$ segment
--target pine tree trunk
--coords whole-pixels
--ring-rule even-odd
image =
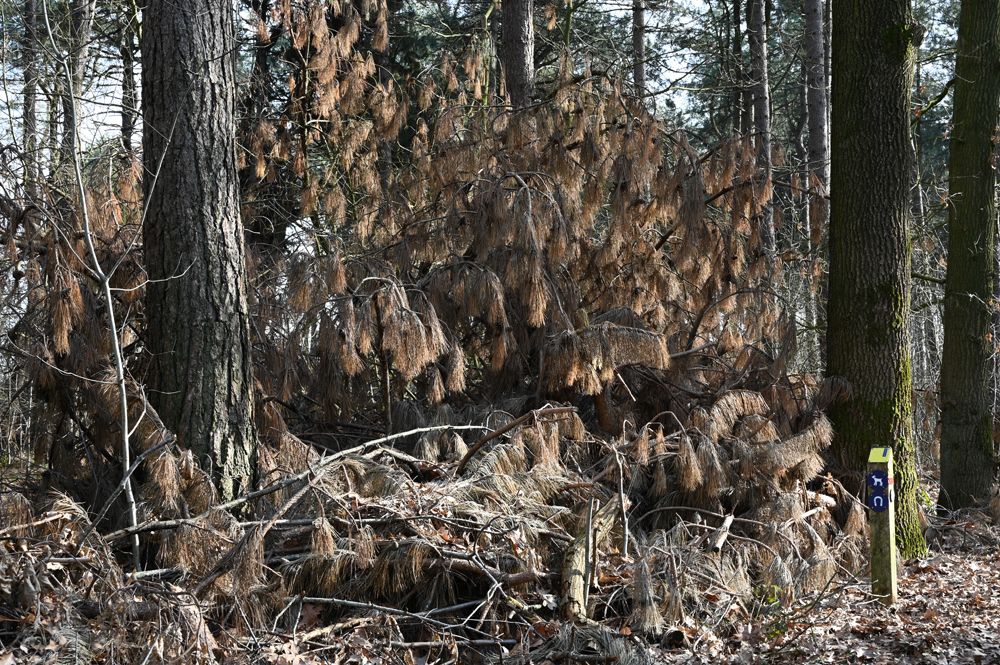
[[[511,0],[504,3],[503,16],[503,42],[502,55],[505,72],[506,87],[513,107],[517,109],[529,106],[534,92],[534,29],[533,20],[534,0]]]
[[[941,379],[941,505],[952,510],[988,498],[993,482],[994,468],[990,395],[990,361],[995,344],[991,334],[991,309],[993,305],[994,256],[996,241],[995,167],[991,161],[996,153],[995,139],[1000,103],[1000,6],[995,0],[963,0],[960,11],[955,79],[953,128],[949,148],[949,238],[944,317],[944,337]]]
[[[913,41],[920,29],[915,25],[909,0],[887,0],[879,4],[865,0],[838,0],[834,7],[833,69],[832,140],[829,306],[828,345],[828,374],[843,376],[853,385],[850,399],[830,409],[835,431],[834,451],[842,463],[857,473],[864,473],[871,447],[890,446],[895,450],[897,489],[897,542],[904,556],[915,556],[927,549],[919,526],[917,497],[918,483],[912,429],[910,339],[910,258],[908,228],[909,190],[909,106],[915,49]]]
[[[633,0],[633,24],[632,31],[633,53],[633,77],[637,95],[641,97],[645,95],[647,87],[646,79],[645,30],[646,21],[645,14],[645,0]]]
[[[256,461],[256,440],[253,417],[251,349],[243,238],[240,220],[235,149],[235,44],[232,6],[227,0],[189,0],[183,4],[164,0],[149,0],[144,13],[142,48],[142,93],[146,210],[144,242],[147,271],[147,345],[152,357],[149,378],[152,402],[167,426],[212,472],[222,496],[228,499],[243,492],[253,484]]]
[[[751,6],[749,13],[749,34],[751,65],[751,76],[753,83],[754,107],[754,128],[756,136],[756,153],[758,177],[761,181],[760,186],[770,191],[772,165],[771,150],[770,92],[768,78],[767,47],[767,22],[765,18],[765,0],[750,0]],[[772,208],[769,195],[760,213],[759,220],[762,246],[769,252],[773,252],[775,248]]]
[[[37,52],[37,13],[35,0],[26,0],[23,8],[24,32],[23,68],[24,74],[23,101],[23,141],[25,157],[24,162],[24,183],[25,191],[29,198],[36,198],[38,191],[38,162],[37,157],[38,145],[37,130],[36,97],[38,73]]]

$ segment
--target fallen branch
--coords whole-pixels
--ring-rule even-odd
[[[734,515],[728,515],[721,526],[717,529],[712,538],[711,543],[711,550],[714,554],[720,552],[727,539],[734,519]]]
[[[267,487],[214,507],[194,518],[157,521],[152,521],[117,531],[105,536],[105,540],[109,542],[138,533],[170,529],[198,522],[208,516],[210,512],[217,510],[228,510],[258,498],[271,494],[305,478],[312,473],[316,473],[338,460],[351,455],[363,453],[366,449],[400,438],[432,431],[481,429],[489,428],[475,425],[444,425],[415,429],[372,440],[360,445],[334,454],[322,459],[314,466],[300,473],[284,479]]]

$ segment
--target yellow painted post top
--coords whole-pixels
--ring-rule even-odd
[[[887,447],[882,448],[872,448],[870,451],[870,455],[868,460],[869,464],[887,463],[891,463],[892,459],[892,449]]]

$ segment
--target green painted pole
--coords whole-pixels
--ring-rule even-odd
[[[897,585],[895,527],[894,505],[895,497],[892,448],[871,448],[869,459],[867,482],[869,488],[867,501],[870,531],[870,550],[872,591],[884,605],[894,604],[898,600]]]

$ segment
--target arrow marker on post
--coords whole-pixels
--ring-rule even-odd
[[[896,548],[895,538],[893,457],[891,448],[871,448],[869,459],[867,482],[870,489],[866,503],[870,509],[869,513],[872,591],[884,605],[891,605],[897,601]]]

